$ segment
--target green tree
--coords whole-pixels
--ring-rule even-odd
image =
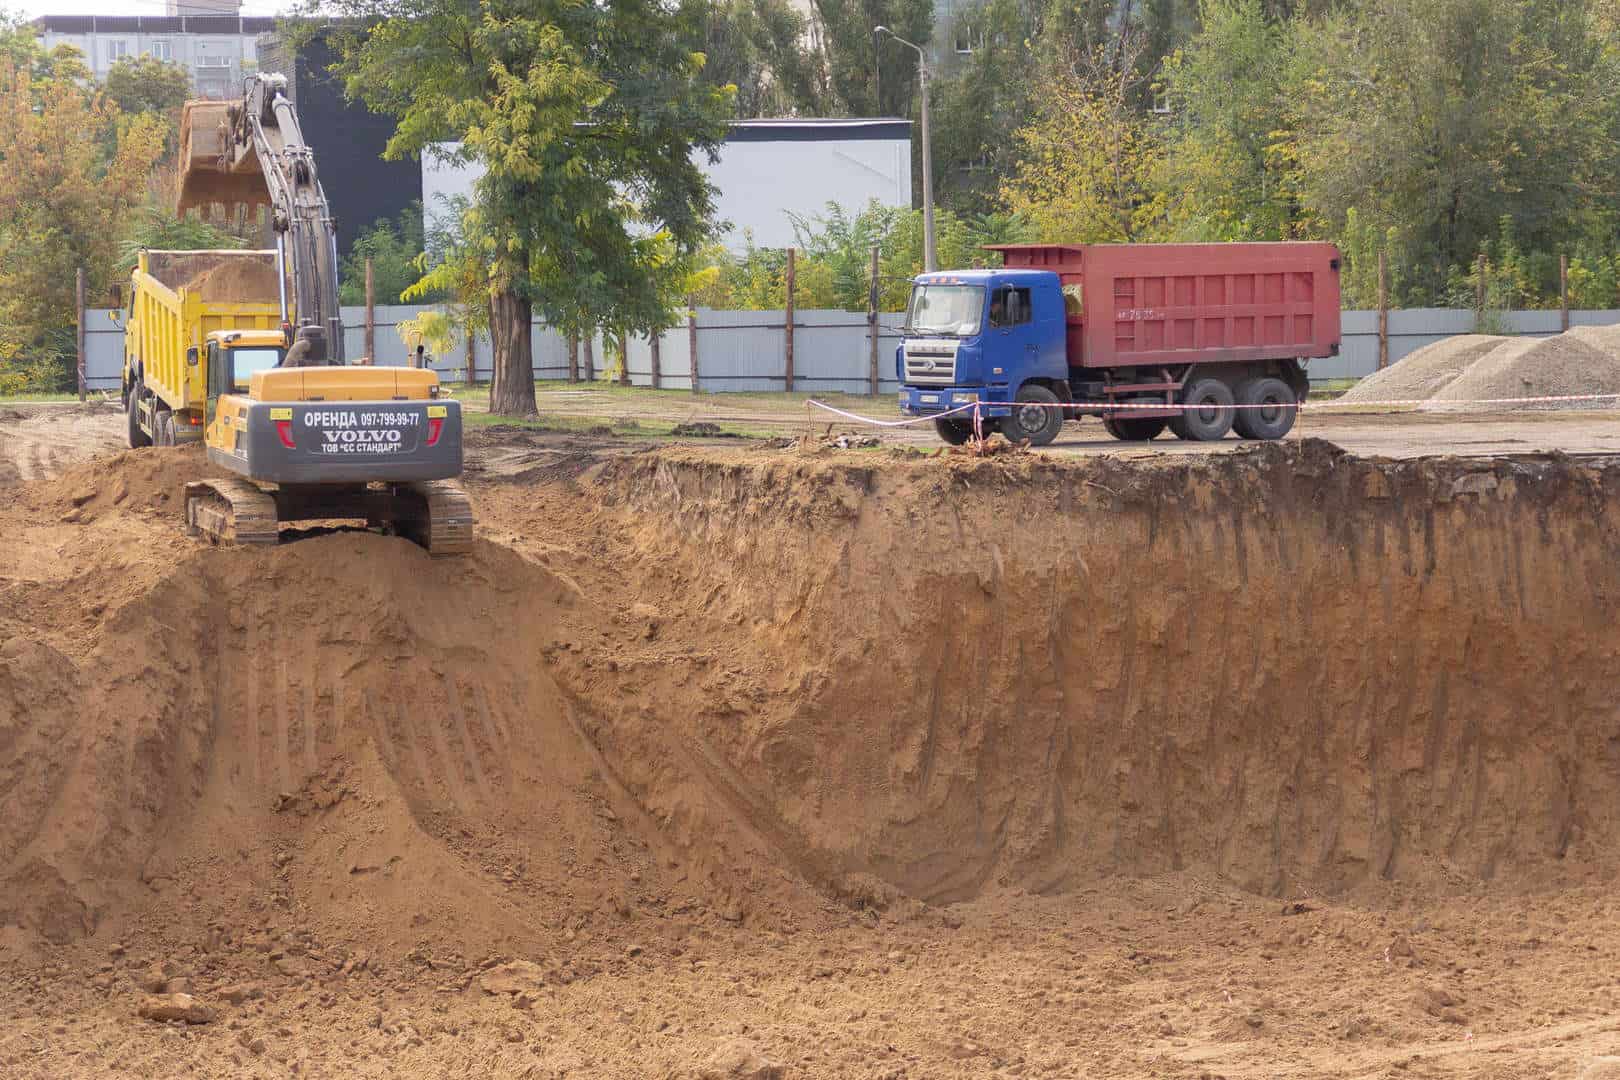
[[[74,320],[76,270],[85,268],[91,296],[105,296],[115,274],[120,228],[145,201],[149,177],[163,146],[162,122],[152,117],[121,118],[117,108],[73,73],[73,65],[35,58],[19,66],[0,54],[0,354],[14,378],[20,367],[43,388],[57,388],[71,381],[72,353],[68,335]]]
[[[933,32],[933,0],[810,0],[812,46],[821,60],[815,110],[824,115],[861,116],[912,116],[917,98],[917,56],[913,51],[872,33],[881,24],[903,38],[926,47]]]
[[[1452,268],[1465,267],[1498,232],[1502,214],[1512,217],[1520,245],[1545,252],[1571,244],[1586,232],[1591,207],[1615,205],[1620,162],[1620,74],[1612,41],[1603,40],[1593,6],[1579,0],[1368,0],[1358,8],[1298,22],[1287,93],[1298,143],[1300,195],[1305,211],[1321,219],[1319,229],[1330,237],[1343,229],[1349,208],[1358,208],[1373,228],[1397,228],[1407,247],[1396,256],[1412,270],[1412,300],[1430,300],[1444,293]]]
[[[178,111],[190,95],[190,76],[184,66],[143,54],[137,57],[126,56],[118,60],[109,71],[104,82],[106,96],[123,112],[128,114],[155,113],[175,119]]]
[[[1002,186],[1001,198],[1006,209],[1022,215],[1042,241],[1080,243],[1141,241],[1151,239],[1164,215],[1164,191],[1154,183],[1163,163],[1162,145],[1137,100],[1140,80],[1128,38],[1123,57],[1110,46],[1098,46],[1047,69],[1047,87],[1030,122],[1018,130],[1019,160],[1015,173]]]
[[[1287,121],[1284,85],[1292,42],[1290,26],[1269,20],[1261,0],[1202,0],[1199,6],[1201,28],[1184,50],[1167,57],[1161,80],[1172,114],[1161,182],[1172,218],[1166,237],[1194,241],[1282,240],[1296,237],[1302,224],[1297,192],[1296,153]]]
[[[374,108],[400,117],[386,157],[417,156],[439,141],[459,142],[454,158],[483,167],[472,206],[461,222],[466,246],[478,254],[495,351],[492,409],[505,415],[535,412],[529,326],[536,309],[552,325],[574,333],[606,326],[643,334],[670,324],[671,281],[686,277],[688,262],[713,227],[712,192],[693,152],[716,153],[732,110],[730,91],[702,81],[703,55],[690,47],[700,38],[706,6],[699,0],[668,6],[643,0],[591,5],[555,0],[339,0],[323,9],[351,18],[333,33],[348,91]]]
[[[735,115],[742,119],[818,112],[821,68],[816,55],[802,45],[808,30],[808,20],[783,0],[717,0],[708,9],[699,48],[705,53],[704,80],[715,87],[736,86]]]
[[[426,248],[422,206],[414,203],[393,220],[377,220],[370,228],[356,237],[342,270],[341,303],[348,305],[359,305],[365,302],[365,265],[368,258],[372,260],[374,292],[378,302],[385,304],[400,303],[404,293],[423,276],[417,266]],[[412,296],[423,302],[438,302],[445,298],[445,289],[429,289]]]

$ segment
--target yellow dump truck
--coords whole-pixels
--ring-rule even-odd
[[[199,441],[203,436],[207,384],[204,360],[209,344],[235,352],[238,368],[274,366],[282,358],[285,342],[278,291],[276,251],[142,251],[132,275],[125,319],[125,355],[123,393],[131,448]]]

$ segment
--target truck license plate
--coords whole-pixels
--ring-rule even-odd
[[[940,400],[939,395],[926,395],[920,395],[919,401],[925,404],[938,404]]]

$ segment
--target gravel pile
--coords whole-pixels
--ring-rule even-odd
[[[1620,348],[1610,351],[1594,341],[1612,340],[1617,328],[1582,328],[1551,337],[1515,339],[1484,354],[1420,407],[1427,411],[1573,410],[1611,408],[1620,403],[1620,399],[1528,403],[1521,405],[1475,404],[1489,399],[1590,394],[1620,394]]]
[[[1481,357],[1515,339],[1488,335],[1467,334],[1454,336],[1419,348],[1385,369],[1361,380],[1338,400],[1347,403],[1390,400],[1428,399],[1449,385]]]

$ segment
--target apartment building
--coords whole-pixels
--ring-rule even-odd
[[[223,98],[238,95],[242,74],[258,69],[257,37],[273,30],[276,20],[271,17],[244,17],[235,13],[236,5],[225,0],[170,0],[167,15],[45,15],[32,22],[46,50],[65,44],[80,50],[97,79],[103,79],[120,58],[146,55],[183,65],[191,74],[195,93],[200,97]]]

